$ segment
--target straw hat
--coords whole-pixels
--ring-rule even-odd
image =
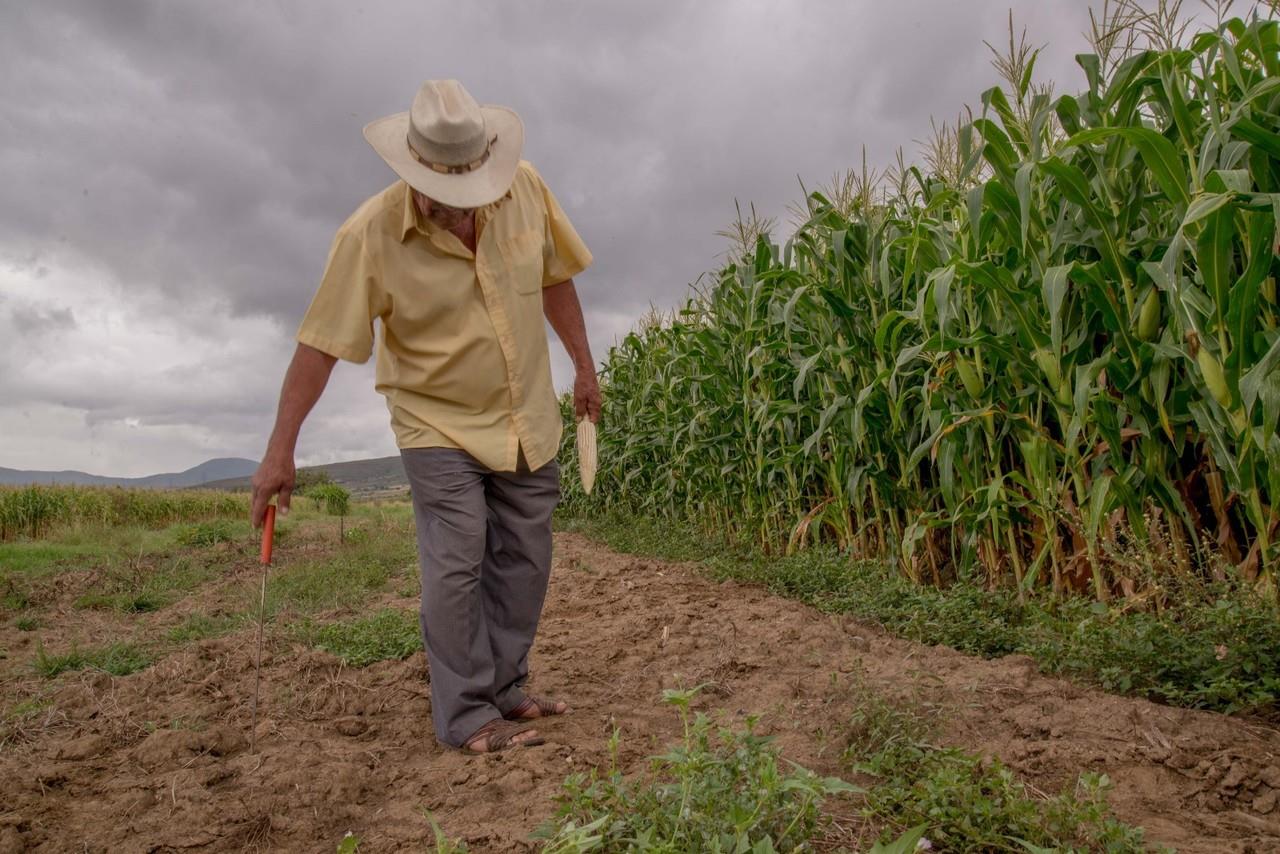
[[[378,119],[364,127],[364,137],[379,155],[410,186],[434,200],[454,208],[478,208],[498,200],[509,190],[518,167],[523,143],[523,125],[517,114],[504,106],[479,105],[457,80],[429,80],[422,84],[409,111]]]

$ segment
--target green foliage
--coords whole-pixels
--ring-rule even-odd
[[[876,783],[866,791],[864,810],[869,817],[895,826],[916,825],[907,835],[922,832],[937,850],[963,852],[1026,851],[1030,845],[1059,851],[1143,852],[1142,831],[1123,824],[1110,817],[1105,799],[1109,783],[1105,776],[1083,774],[1073,793],[1035,798],[999,760],[978,757],[959,750],[936,747],[927,742],[929,724],[915,714],[859,685],[856,689],[844,758],[852,769],[873,775]]]
[[[869,854],[916,854],[920,849],[926,828],[923,824],[906,831],[894,841],[887,843],[877,841],[870,850]]]
[[[773,556],[731,545],[708,546],[708,540],[692,530],[650,519],[614,515],[588,520],[561,520],[560,524],[583,530],[619,550],[665,557],[706,555],[703,565],[714,578],[748,581],[830,612],[849,614],[881,625],[896,635],[928,644],[943,644],[967,653],[991,658],[1018,652],[1033,657],[1044,670],[1093,680],[1106,689],[1181,706],[1275,716],[1280,710],[1280,626],[1269,603],[1241,584],[1186,585],[1174,591],[1160,611],[1107,606],[1074,596],[1058,601],[1030,599],[1020,603],[1014,591],[985,589],[965,580],[940,589],[916,584],[880,562],[856,560],[831,548],[816,548],[788,556]]]
[[[345,517],[350,511],[350,493],[343,487],[335,483],[326,483],[310,488],[307,496],[325,507],[326,512],[330,515],[336,515],[340,518],[339,540],[344,542],[348,539],[344,530]]]
[[[97,528],[136,525],[157,528],[177,523],[220,518],[245,518],[248,513],[248,496],[210,490],[168,490],[128,489],[120,487],[50,486],[32,485],[24,487],[0,486],[0,542],[24,536],[34,539],[46,536],[55,530],[84,527]]]
[[[21,611],[33,605],[27,585],[19,585],[10,578],[3,578],[4,584],[3,594],[0,598],[0,603],[8,610]]]
[[[159,592],[154,590],[135,591],[110,593],[96,592],[84,594],[75,600],[75,607],[85,609],[114,610],[126,613],[145,613],[160,610],[168,603],[168,599]]]
[[[1043,798],[1033,798],[1011,772],[995,759],[985,759],[951,749],[938,749],[916,745],[888,754],[875,754],[859,768],[877,776],[867,795],[867,809],[876,816],[907,824],[927,823],[927,836],[944,850],[961,852],[1026,851],[1024,843],[1058,850],[1124,852],[1144,852],[1142,830],[1124,825],[1109,816],[1105,796],[1110,785],[1105,775],[1084,774],[1073,793]]]
[[[428,821],[432,830],[435,847],[435,854],[468,854],[468,846],[462,841],[453,839],[446,834],[430,812],[424,810],[424,814]]]
[[[192,590],[214,575],[213,566],[195,557],[180,555],[153,563],[146,561],[130,561],[111,565],[104,570],[93,591],[77,598],[74,605],[79,608],[106,609],[130,613],[142,613],[155,611],[167,606],[181,593]]]
[[[665,691],[664,699],[678,708],[684,731],[683,741],[652,760],[652,772],[642,781],[626,780],[616,768],[617,733],[612,743],[616,763],[608,774],[572,775],[566,782],[556,819],[539,831],[551,851],[762,852],[806,850],[820,823],[819,807],[829,796],[855,791],[851,785],[834,778],[821,778],[796,765],[785,771],[769,739],[754,734],[752,720],[742,732],[715,728],[704,714],[691,715],[689,706],[695,691]]]
[[[219,519],[183,526],[176,532],[176,539],[179,544],[190,547],[205,547],[234,540],[238,534],[237,526],[231,520]]]
[[[40,627],[40,622],[35,616],[21,616],[16,620],[15,625],[18,630],[26,632],[34,631]]]
[[[360,843],[359,837],[351,832],[347,832],[337,846],[336,850],[336,854],[357,854]]]
[[[63,565],[82,565],[87,562],[106,560],[121,550],[112,543],[106,546],[90,543],[43,540],[39,541],[13,541],[0,544],[0,572],[11,577],[17,575],[35,576],[54,571]],[[127,550],[134,554],[138,551],[137,547]]]
[[[595,493],[584,497],[573,473],[572,430],[565,431],[566,505],[701,521],[776,551],[823,541],[870,556],[888,556],[912,582],[943,583],[966,578],[1021,590],[1073,588],[1106,600],[1122,592],[1125,567],[1110,559],[1106,545],[1127,530],[1140,542],[1170,542],[1169,569],[1203,570],[1214,551],[1274,593],[1270,574],[1280,557],[1271,529],[1280,492],[1280,310],[1276,293],[1276,192],[1280,190],[1280,22],[1232,19],[1179,45],[1106,58],[1082,53],[1083,91],[1054,98],[1030,81],[1035,51],[1004,64],[1008,85],[982,93],[978,116],[938,132],[923,165],[855,173],[803,199],[796,235],[779,247],[753,222],[736,231],[747,243],[679,311],[650,318],[609,352],[603,371],[603,412]]]
[[[296,470],[295,477],[294,493],[299,495],[310,496],[313,489],[332,483],[332,478],[328,471],[320,468],[305,468]]]
[[[305,611],[311,611],[352,606],[364,600],[370,592],[383,589],[388,581],[402,574],[405,567],[416,565],[416,546],[412,536],[375,536],[340,553],[287,564],[271,571],[268,584],[268,607],[272,612],[286,606]],[[407,533],[405,526],[397,524],[392,530]]]
[[[299,633],[312,645],[338,656],[349,666],[363,667],[381,660],[405,658],[422,649],[422,643],[417,613],[385,608],[373,615],[349,621],[316,626],[305,624],[299,628]]]
[[[243,615],[229,614],[212,615],[203,613],[194,613],[186,616],[183,621],[171,628],[167,634],[167,640],[176,643],[186,643],[220,636],[231,631],[244,619]]]
[[[350,492],[336,483],[327,483],[313,487],[307,491],[307,497],[324,506],[327,513],[336,516],[346,516],[350,511]]]
[[[1019,650],[1033,656],[1048,671],[1095,678],[1106,690],[1133,694],[1169,704],[1229,712],[1250,712],[1274,715],[1280,707],[1280,624],[1270,609],[1239,590],[1218,586],[1215,597],[1185,602],[1162,612],[1124,612],[1091,607],[1081,602],[1066,602],[1050,614],[1033,619],[1022,637]]]
[[[40,676],[52,678],[64,672],[89,668],[100,670],[115,676],[124,676],[148,667],[154,659],[151,653],[132,643],[118,642],[106,646],[83,649],[73,646],[71,650],[57,655],[49,655],[39,643],[31,666]]]

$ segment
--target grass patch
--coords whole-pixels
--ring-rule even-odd
[[[178,526],[175,529],[175,539],[181,545],[189,547],[208,547],[219,543],[232,541],[236,539],[244,539],[249,536],[250,526],[247,521],[234,521],[227,519],[217,519],[198,523]]]
[[[29,588],[24,584],[19,584],[8,578],[3,578],[3,593],[0,597],[0,602],[6,610],[19,611],[25,610],[33,605]]]
[[[53,577],[62,572],[98,568],[104,577],[94,591],[78,599],[75,607],[108,609],[131,613],[152,611],[171,603],[173,592],[186,590],[208,578],[206,573],[193,578],[191,568],[202,564],[197,555],[164,556],[181,545],[188,531],[207,527],[228,533],[231,537],[248,536],[249,523],[221,520],[199,525],[176,525],[156,530],[135,526],[112,528],[89,526],[61,529],[49,537],[37,541],[23,540],[0,543],[0,601],[8,610],[21,610],[44,602],[52,595]]]
[[[124,676],[146,668],[154,661],[153,654],[136,645],[129,643],[116,643],[107,646],[82,649],[74,646],[67,652],[56,655],[48,654],[40,644],[31,665],[36,672],[46,678],[53,678],[65,672],[89,668],[100,670],[115,676]]]
[[[350,621],[333,623],[317,626],[304,623],[297,631],[309,644],[338,656],[349,666],[363,667],[378,661],[403,659],[422,649],[422,642],[417,613],[400,610],[384,609],[376,614]]]
[[[921,826],[935,849],[947,851],[993,851],[1026,852],[1070,850],[1104,851],[1117,853],[1146,851],[1142,831],[1111,818],[1106,802],[1109,783],[1105,775],[1082,774],[1073,792],[1035,797],[998,759],[981,757],[956,749],[933,746],[928,740],[930,726],[924,718],[856,684],[852,704],[855,711],[849,723],[843,758],[851,770],[871,775],[876,783],[866,791],[863,809],[868,818],[889,825],[888,836],[905,826]]]
[[[155,592],[140,591],[138,592],[103,593],[84,594],[76,599],[74,606],[81,609],[116,610],[125,613],[144,613],[158,610],[167,604],[168,599]]]
[[[187,616],[178,624],[169,629],[166,636],[169,641],[175,643],[187,643],[221,636],[232,631],[246,618],[241,614],[226,614],[212,615],[201,613],[194,613]]]
[[[109,559],[113,553],[108,547],[98,543],[72,542],[56,542],[43,540],[0,543],[0,566],[4,567],[6,574],[39,575],[54,571],[65,563],[74,563],[79,566]]]
[[[17,703],[5,713],[5,720],[12,720],[22,718],[28,718],[40,713],[52,707],[53,701],[51,697],[40,695],[33,695]]]
[[[393,579],[416,561],[416,547],[412,538],[397,531],[380,531],[365,542],[351,545],[336,553],[294,564],[290,564],[272,572],[268,581],[267,606],[271,614],[287,607],[308,612],[361,605],[370,593],[381,590]]]
[[[1033,657],[1044,671],[1083,678],[1113,692],[1130,694],[1169,704],[1228,712],[1249,712],[1272,717],[1280,715],[1280,624],[1273,605],[1246,591],[1220,583],[1178,591],[1175,603],[1159,612],[1112,608],[1075,597],[1057,601],[1046,598],[1019,603],[1013,593],[961,582],[942,589],[917,585],[880,563],[817,547],[789,556],[766,555],[731,544],[713,542],[698,530],[665,520],[616,516],[559,520],[562,529],[581,531],[620,551],[663,558],[700,561],[713,578],[746,581],[829,612],[848,613],[879,624],[898,636],[928,644],[941,644],[984,658],[1020,653]]]
[[[834,778],[822,778],[798,766],[785,767],[770,739],[754,734],[750,719],[744,732],[715,727],[704,714],[693,715],[689,707],[696,690],[664,692],[664,700],[678,708],[684,731],[683,740],[652,760],[649,774],[630,781],[617,768],[618,732],[610,742],[613,761],[608,773],[575,774],[566,780],[556,816],[536,834],[547,842],[544,851],[569,852],[585,851],[762,852],[804,850],[821,829],[821,807],[826,798],[855,791],[849,784]]]
[[[38,618],[30,615],[25,615],[15,620],[15,625],[18,630],[26,632],[34,631],[40,627],[40,622]]]
[[[76,608],[107,609],[128,613],[144,613],[158,610],[172,603],[182,594],[193,590],[216,575],[215,567],[194,556],[180,555],[166,559],[158,566],[143,562],[131,562],[113,567],[105,572],[98,589],[79,597],[74,604]]]
[[[42,693],[28,696],[4,711],[0,716],[0,754],[11,743],[25,741],[34,733],[39,731],[41,718],[49,714],[54,705],[52,697]]]

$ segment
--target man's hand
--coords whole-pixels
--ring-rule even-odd
[[[261,462],[252,479],[253,494],[251,508],[251,517],[254,528],[261,527],[265,517],[266,509],[272,497],[279,495],[278,503],[281,515],[287,515],[296,476],[295,464],[291,456],[269,455]]]
[[[596,375],[593,370],[580,370],[576,373],[574,395],[575,412],[578,419],[588,417],[592,423],[599,423],[601,408],[601,395]]]

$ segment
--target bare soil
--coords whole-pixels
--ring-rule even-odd
[[[1148,838],[1187,852],[1268,852],[1280,850],[1280,731],[1260,723],[1122,698],[1038,674],[1032,660],[1016,657],[987,661],[894,638],[873,627],[825,614],[745,585],[709,582],[693,568],[617,554],[576,534],[557,534],[553,582],[532,664],[535,690],[571,702],[573,713],[541,725],[548,744],[479,758],[443,748],[432,737],[424,656],[357,669],[268,629],[256,755],[248,749],[256,635],[251,629],[179,647],[142,672],[120,678],[87,671],[62,675],[50,687],[27,671],[37,633],[52,644],[49,626],[86,641],[160,634],[185,613],[245,599],[257,573],[248,551],[228,552],[229,569],[210,589],[156,614],[125,616],[73,610],[65,600],[42,612],[43,632],[18,632],[11,617],[0,631],[0,678],[5,709],[43,689],[52,703],[0,748],[0,851],[332,851],[348,830],[360,836],[363,851],[424,851],[432,846],[426,811],[477,852],[534,851],[529,834],[549,815],[565,774],[608,763],[606,740],[615,727],[622,731],[620,763],[631,771],[679,735],[676,715],[659,701],[662,689],[708,683],[696,706],[732,721],[756,714],[789,758],[822,774],[848,776],[839,762],[857,683],[918,703],[940,719],[944,743],[999,756],[1038,791],[1059,792],[1085,771],[1104,771],[1116,785],[1110,799],[1119,818],[1147,829]],[[390,605],[412,610],[415,600],[391,593],[366,603],[368,610]],[[848,843],[866,829],[848,825]]]

